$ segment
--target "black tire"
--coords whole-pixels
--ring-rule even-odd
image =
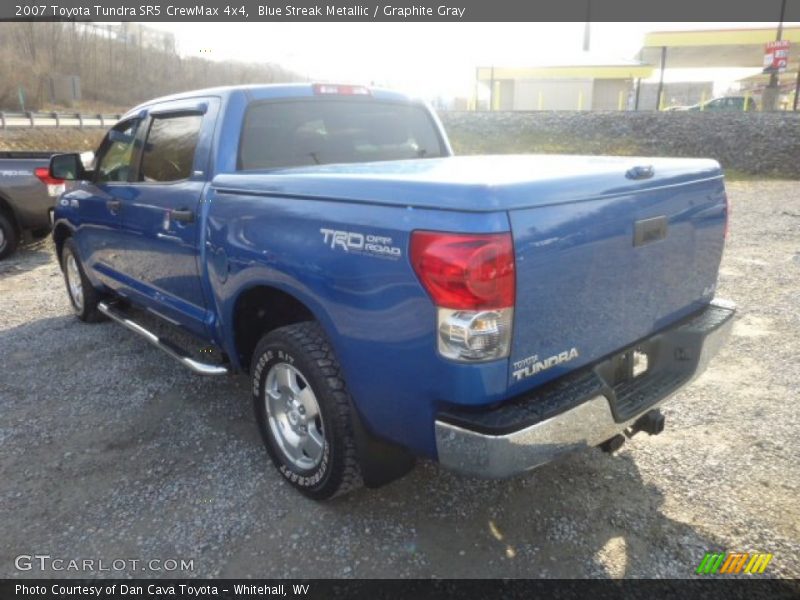
[[[19,236],[13,222],[6,214],[0,213],[0,261],[14,253],[19,243]]]
[[[318,500],[328,499],[361,487],[363,483],[360,470],[358,453],[353,431],[353,408],[338,362],[321,327],[315,322],[302,322],[277,329],[262,337],[257,345],[251,361],[251,373],[255,415],[266,448],[275,466],[291,485],[308,497]],[[309,420],[307,426],[299,425],[307,431],[312,427],[324,440],[317,463],[305,468],[297,465],[281,447],[281,442],[276,435],[286,438],[272,430],[287,431],[285,427],[294,427],[288,418],[281,420],[277,411],[270,412],[267,402],[290,403],[288,398],[276,400],[274,388],[272,398],[268,401],[267,386],[269,375],[273,373],[270,384],[280,377],[274,374],[287,370],[287,366],[297,374],[295,385],[309,385],[321,420]]]
[[[64,242],[61,255],[61,265],[65,280],[68,297],[77,317],[84,322],[98,322],[104,320],[104,316],[97,308],[99,297],[98,293],[86,276],[83,265],[78,253],[77,246],[72,238],[68,238]],[[71,268],[70,259],[74,259],[78,277],[81,285],[81,300],[79,301],[70,286]]]

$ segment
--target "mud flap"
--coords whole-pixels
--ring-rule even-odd
[[[378,488],[404,476],[414,467],[416,461],[414,456],[406,448],[379,438],[370,432],[359,415],[357,410],[352,410],[354,435],[358,451],[362,477],[366,488]]]

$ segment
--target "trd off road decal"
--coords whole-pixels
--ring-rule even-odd
[[[395,260],[401,257],[402,253],[400,248],[392,245],[392,238],[388,236],[382,236],[373,234],[320,228],[320,232],[323,236],[323,243],[335,250],[342,250],[349,253],[368,255],[380,258],[386,258]]]

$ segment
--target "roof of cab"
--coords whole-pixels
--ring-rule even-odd
[[[157,98],[144,102],[127,111],[126,117],[156,103],[208,96],[214,96],[225,98],[237,92],[243,92],[252,100],[262,100],[278,98],[285,98],[310,97],[315,95],[314,89],[315,83],[292,83],[288,84],[258,84],[215,87],[178,93]],[[357,87],[367,87],[372,97],[377,99],[401,102],[410,102],[419,100],[411,96],[395,91],[365,86],[353,86]],[[328,84],[348,86],[352,84]]]

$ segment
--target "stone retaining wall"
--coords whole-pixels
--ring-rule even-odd
[[[724,168],[750,174],[800,179],[800,113],[777,113],[647,112],[445,112],[440,115],[457,153],[526,153],[545,152],[663,156],[708,157],[717,159]]]

